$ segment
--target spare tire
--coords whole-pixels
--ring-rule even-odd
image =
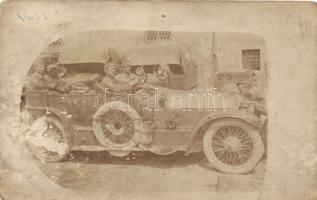
[[[69,154],[69,147],[66,138],[64,127],[61,121],[57,117],[48,115],[49,116],[44,116],[39,118],[34,122],[30,128],[27,139],[28,144],[36,158],[37,158],[41,161],[46,162],[56,162],[63,161]]]
[[[137,145],[137,140],[139,136],[138,131],[142,130],[142,124],[140,116],[136,110],[127,104],[123,102],[118,101],[114,101],[106,104],[100,107],[96,112],[93,118],[93,127],[94,133],[99,143],[104,146],[108,148],[115,149],[122,149],[127,150]]]

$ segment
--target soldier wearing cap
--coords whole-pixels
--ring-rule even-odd
[[[111,91],[116,92],[124,92],[133,89],[139,82],[139,80],[138,79],[134,79],[128,82],[123,82],[116,79],[117,72],[118,66],[114,63],[111,60],[104,65],[104,69],[105,75],[102,80],[102,81],[96,84],[96,88],[99,89],[103,90],[107,88]]]
[[[160,85],[164,87],[169,87],[170,85],[169,86],[170,78],[170,74],[169,65],[166,63],[161,63],[157,71],[157,75],[156,75]]]
[[[47,87],[51,90],[63,93],[65,93],[69,92],[70,86],[62,81],[59,76],[63,73],[66,73],[66,69],[62,68],[55,64],[51,64],[47,66],[47,73],[45,77],[48,82],[48,83]]]
[[[46,68],[45,66],[41,64],[37,64],[34,68],[34,73],[33,73],[27,78],[26,83],[26,89],[29,90],[51,90],[64,93],[68,91],[69,87],[67,84],[63,83],[59,77],[59,73],[65,73],[66,71],[65,69],[61,68],[54,64],[48,65]]]
[[[130,58],[126,58],[126,59],[122,61],[120,68],[120,73],[117,75],[115,77],[116,80],[126,83],[129,83],[131,81],[135,81],[135,79],[139,79],[139,78],[136,74],[132,73],[131,72],[131,62]]]

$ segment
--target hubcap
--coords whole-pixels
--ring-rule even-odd
[[[241,141],[236,137],[233,137],[231,136],[227,138],[224,141],[224,149],[229,152],[237,152],[241,151],[242,145]]]

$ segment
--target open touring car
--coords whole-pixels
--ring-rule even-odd
[[[241,109],[240,104],[235,95],[228,95],[212,90],[205,90],[193,89],[183,85],[178,77],[173,87],[168,88],[157,85],[153,90],[137,89],[133,91],[118,93],[112,92],[106,89],[101,93],[91,87],[90,83],[97,81],[103,72],[103,66],[107,58],[111,58],[115,62],[119,62],[119,55],[113,50],[106,47],[101,59],[96,53],[78,57],[69,49],[61,52],[58,62],[69,72],[61,79],[73,87],[69,93],[59,93],[48,89],[38,90],[25,89],[22,97],[24,101],[22,107],[23,112],[31,116],[30,125],[30,134],[35,134],[32,147],[35,156],[44,161],[55,162],[65,160],[70,151],[106,151],[115,156],[125,156],[134,151],[149,151],[156,154],[165,155],[179,151],[183,151],[187,154],[203,151],[208,161],[220,171],[228,173],[247,173],[255,167],[262,157],[265,150],[263,143],[263,135],[261,131],[263,127],[263,120],[249,109],[246,111]],[[183,63],[191,63],[182,60],[177,53],[175,58],[165,57],[173,54],[161,54],[154,57],[166,60],[165,64],[174,68],[182,66],[182,70],[178,70],[182,76],[189,76],[193,74],[186,74],[190,69],[184,69]],[[147,70],[151,71],[151,65],[159,64],[145,57]],[[139,57],[135,66],[143,66]],[[168,63],[172,61],[178,63]],[[174,82],[171,78],[170,83]]]

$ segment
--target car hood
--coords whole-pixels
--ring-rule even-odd
[[[217,92],[213,90],[205,89],[201,89],[189,91],[179,90],[175,90],[164,88],[157,88],[155,93],[155,97],[157,102],[162,101],[162,99],[165,99],[165,109],[169,109],[173,110],[178,109],[182,110],[183,109],[215,110],[235,110],[239,107],[241,100],[241,95],[232,95],[224,93]]]

